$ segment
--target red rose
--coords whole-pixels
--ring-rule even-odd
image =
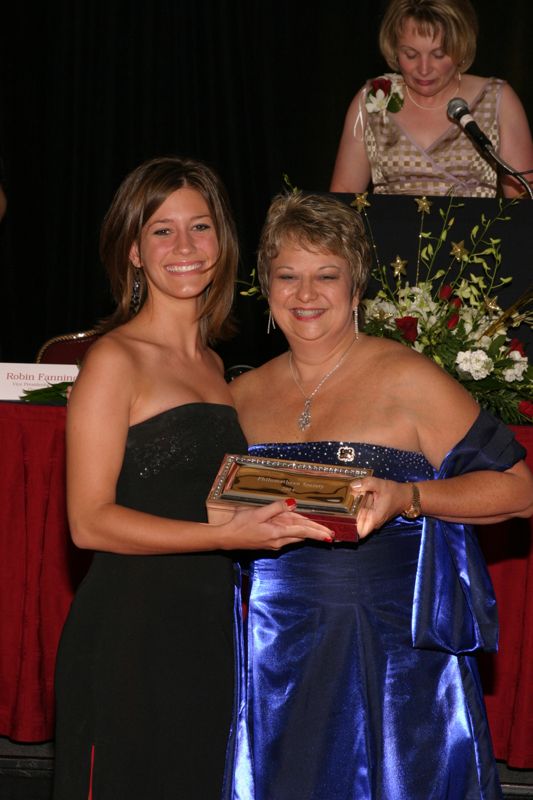
[[[452,294],[453,290],[452,286],[448,284],[449,285],[446,285],[442,286],[439,292],[439,298],[443,300],[448,300]]]
[[[462,304],[462,303],[461,299],[456,297],[457,298],[454,298],[450,299],[449,304],[452,306],[456,308],[460,308]]]
[[[372,81],[372,88],[375,95],[380,88],[386,97],[389,93],[392,85],[390,80],[385,78],[378,78],[373,80]]]
[[[408,342],[412,343],[417,339],[418,333],[417,327],[418,321],[416,317],[408,316],[395,319],[396,326],[400,331],[404,339]]]
[[[523,414],[533,419],[533,402],[525,400],[522,400],[518,405],[518,410]]]
[[[447,327],[449,330],[453,330],[457,325],[459,321],[459,313],[455,313],[451,315],[450,316],[447,322]]]
[[[522,356],[526,356],[524,345],[519,339],[513,338],[510,343],[509,348],[509,352],[514,351],[518,351]]]

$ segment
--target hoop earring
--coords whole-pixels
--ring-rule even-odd
[[[275,321],[272,315],[270,309],[269,311],[267,327],[267,335],[271,333],[271,329],[276,330],[276,326]]]
[[[130,311],[134,316],[138,312],[140,307],[141,301],[141,270],[138,268],[134,268],[134,276],[132,284],[132,288],[130,302]]]
[[[354,329],[355,339],[358,340],[359,338],[359,321],[358,306],[357,306],[353,309],[354,325]]]

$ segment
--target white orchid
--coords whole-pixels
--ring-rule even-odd
[[[386,111],[389,100],[389,96],[385,94],[382,89],[378,89],[376,93],[371,95],[369,93],[366,103],[367,112],[372,113]]]

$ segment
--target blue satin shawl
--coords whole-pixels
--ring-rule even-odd
[[[412,624],[413,646],[433,648],[456,654],[473,652],[477,650],[497,651],[498,625],[496,601],[487,567],[475,533],[471,526],[446,522],[426,516],[423,524],[419,558],[416,577]],[[460,442],[447,454],[436,475],[437,480],[480,470],[505,471],[526,455],[524,448],[515,440],[512,432],[486,411],[482,410],[471,428]]]

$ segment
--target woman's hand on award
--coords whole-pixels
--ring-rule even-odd
[[[363,498],[357,516],[357,529],[360,538],[364,538],[383,525],[390,519],[401,514],[410,507],[412,499],[412,483],[399,483],[394,481],[377,478],[373,476],[359,479],[351,483],[352,492],[357,495],[363,493]]]
[[[236,510],[232,520],[220,526],[223,530],[224,542],[224,549],[255,549],[278,550],[287,545],[298,543],[308,539],[329,543],[333,542],[333,533],[326,527],[295,512],[297,503],[291,497],[256,508],[244,508]]]

